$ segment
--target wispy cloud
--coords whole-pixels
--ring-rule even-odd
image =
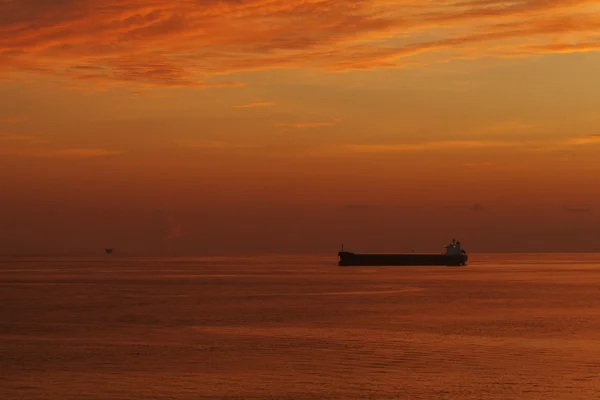
[[[284,123],[278,123],[274,124],[275,127],[279,127],[296,128],[300,129],[303,128],[312,128],[321,127],[332,126],[337,122],[335,121],[324,121],[322,122],[306,122]]]
[[[477,133],[488,134],[499,134],[522,133],[527,133],[538,130],[541,128],[534,124],[516,120],[509,120],[507,121],[503,121],[491,123],[476,129]]]
[[[569,206],[565,207],[565,209],[566,211],[574,213],[587,213],[592,211],[592,209],[587,207],[578,207]]]
[[[94,158],[99,157],[114,156],[123,154],[122,151],[111,150],[96,148],[73,148],[69,149],[55,150],[47,153],[48,156],[64,158]]]
[[[32,139],[33,139],[33,137],[29,135],[13,134],[6,134],[4,135],[0,135],[0,140],[11,141],[28,141]]]
[[[494,147],[513,147],[518,144],[513,142],[474,140],[464,140],[460,141],[437,141],[417,143],[401,143],[379,144],[349,144],[341,147],[341,151],[353,152],[376,153],[386,153],[405,152],[462,149],[489,148]]]
[[[68,149],[3,149],[0,153],[6,155],[26,157],[45,158],[95,158],[122,155],[123,151],[119,151],[96,148],[70,148]]]
[[[14,124],[21,123],[26,121],[26,117],[22,116],[17,116],[13,117],[0,117],[0,124]]]
[[[560,138],[556,139],[536,138],[525,138],[518,140],[513,138],[509,138],[505,140],[490,140],[484,139],[462,140],[449,140],[408,143],[379,143],[345,144],[339,145],[328,149],[330,153],[389,153],[441,151],[447,151],[451,150],[455,151],[477,149],[498,149],[532,151],[550,151],[573,148],[575,146],[594,144],[600,144],[600,135],[594,134],[571,138]],[[471,167],[476,166],[491,166],[491,162],[482,162],[480,163],[464,163],[460,165]]]
[[[253,101],[248,103],[234,106],[236,108],[248,108],[265,107],[274,106],[275,104],[271,102],[261,101]]]
[[[251,148],[255,148],[260,147],[260,145],[252,144],[235,143],[231,142],[215,140],[182,140],[177,142],[178,145],[185,148],[196,149],[232,149]]]
[[[323,0],[239,0],[235,1],[205,0],[200,3],[196,0],[156,0],[145,2],[134,0],[64,0],[58,1],[28,0],[24,1],[0,1],[0,77],[6,78],[13,72],[53,75],[83,85],[99,82],[128,83],[148,85],[210,87],[240,84],[236,82],[218,82],[213,78],[217,75],[249,70],[296,67],[315,68],[335,71],[395,67],[455,58],[500,57],[522,57],[552,53],[600,51],[600,8],[597,0],[495,0],[491,1],[445,0],[430,2],[419,0],[367,0],[345,1]],[[422,54],[428,54],[427,61],[413,59]]]
[[[16,143],[39,144],[44,144],[49,142],[38,135],[11,134],[6,134],[4,135],[0,135],[0,141],[11,142]]]
[[[489,167],[493,165],[492,162],[466,162],[468,163],[463,163],[460,165],[467,167]]]
[[[600,144],[600,134],[589,134],[573,139],[573,143],[580,145],[591,144]]]

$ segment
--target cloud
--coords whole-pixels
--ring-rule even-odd
[[[491,0],[478,1],[444,0],[432,2],[417,0],[291,0],[285,1],[263,0],[155,0],[142,2],[137,0],[31,0],[9,1],[0,1],[0,78],[7,79],[16,72],[40,75],[52,75],[78,85],[132,84],[136,85],[211,87],[237,85],[241,83],[214,81],[218,75],[241,71],[278,68],[313,68],[334,71],[396,67],[457,58],[498,57],[524,57],[552,53],[599,51],[600,10],[597,0]],[[423,53],[428,55],[427,61],[414,59]]]
[[[565,207],[565,210],[569,212],[578,213],[584,213],[591,212],[592,210],[591,208],[583,207],[575,207],[567,206],[569,207]]]
[[[192,149],[230,149],[251,148],[255,148],[260,147],[260,145],[252,144],[248,144],[234,143],[225,141],[213,140],[181,140],[176,143],[181,147]]]
[[[233,106],[236,108],[248,108],[263,107],[274,106],[274,103],[262,101],[254,101],[249,103]]]
[[[550,139],[544,138],[533,138],[525,137],[519,140],[513,138],[501,139],[448,140],[406,143],[374,143],[352,144],[343,144],[325,149],[321,150],[320,153],[393,153],[414,152],[453,151],[480,149],[497,149],[531,151],[550,151],[565,150],[577,146],[589,144],[600,144],[600,135],[596,134],[590,134],[579,137]],[[469,167],[480,166],[491,166],[491,162],[482,162],[480,163],[463,163],[460,165]]]
[[[24,141],[29,141],[37,139],[37,136],[24,134],[4,134],[0,135],[0,140],[11,141],[21,142]]]
[[[333,122],[307,122],[285,123],[278,123],[273,125],[276,127],[280,127],[299,128],[297,129],[304,128],[310,128],[321,127],[332,126],[336,123],[332,121]]]
[[[122,155],[123,151],[119,151],[96,148],[71,148],[69,149],[8,149],[0,151],[0,154],[15,156],[49,158],[95,158]]]
[[[118,151],[96,148],[73,148],[71,149],[55,150],[47,154],[50,156],[63,158],[90,158],[111,156],[124,154],[122,151]]]
[[[593,144],[600,144],[600,134],[589,134],[574,139],[573,142],[574,143],[578,145]]]
[[[21,123],[27,120],[26,119],[26,118],[22,116],[18,116],[14,117],[0,117],[0,123],[5,124],[14,124]]]
[[[470,140],[458,140],[456,141],[436,141],[416,143],[401,143],[379,144],[350,144],[341,146],[342,151],[350,152],[373,153],[389,153],[402,152],[425,151],[460,149],[470,149],[494,147],[513,147],[518,145],[518,142],[500,141]]]
[[[5,143],[8,142],[20,144],[26,144],[33,145],[50,143],[46,140],[41,138],[37,135],[12,134],[6,134],[4,135],[0,135],[0,142],[4,141]]]
[[[533,124],[527,123],[522,121],[512,120],[504,121],[492,123],[477,129],[477,133],[490,134],[499,133],[503,134],[512,133],[528,133],[539,129],[539,127]]]
[[[470,162],[468,163],[464,163],[460,164],[463,166],[470,167],[475,167],[479,166],[484,167],[489,167],[493,165],[492,162]]]

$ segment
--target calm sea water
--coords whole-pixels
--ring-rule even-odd
[[[600,254],[473,255],[467,268],[424,267],[338,268],[334,256],[275,256],[224,258],[121,258],[116,255],[94,258],[0,258],[0,399],[363,399],[592,399],[600,397]]]

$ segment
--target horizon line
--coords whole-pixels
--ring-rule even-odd
[[[287,255],[294,256],[303,255],[308,256],[312,255],[317,256],[328,256],[337,257],[338,250],[331,252],[276,252],[276,251],[262,252],[217,253],[193,254],[157,254],[131,253],[117,253],[107,254],[103,252],[93,253],[35,253],[31,254],[15,253],[0,253],[0,257],[74,257],[103,257],[107,258],[122,257],[137,258],[141,257],[148,258],[179,258],[214,257],[239,257],[250,256]],[[600,249],[596,250],[564,251],[559,252],[555,251],[469,251],[469,255],[476,254],[600,254]],[[438,253],[422,251],[417,253],[430,254],[436,254]]]

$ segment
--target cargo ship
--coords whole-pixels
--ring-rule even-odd
[[[418,254],[414,253],[400,254],[362,254],[344,251],[342,246],[342,251],[338,252],[339,260],[339,266],[465,266],[468,259],[468,254],[461,246],[460,242],[453,239],[451,244],[446,245],[443,253],[439,254]]]

